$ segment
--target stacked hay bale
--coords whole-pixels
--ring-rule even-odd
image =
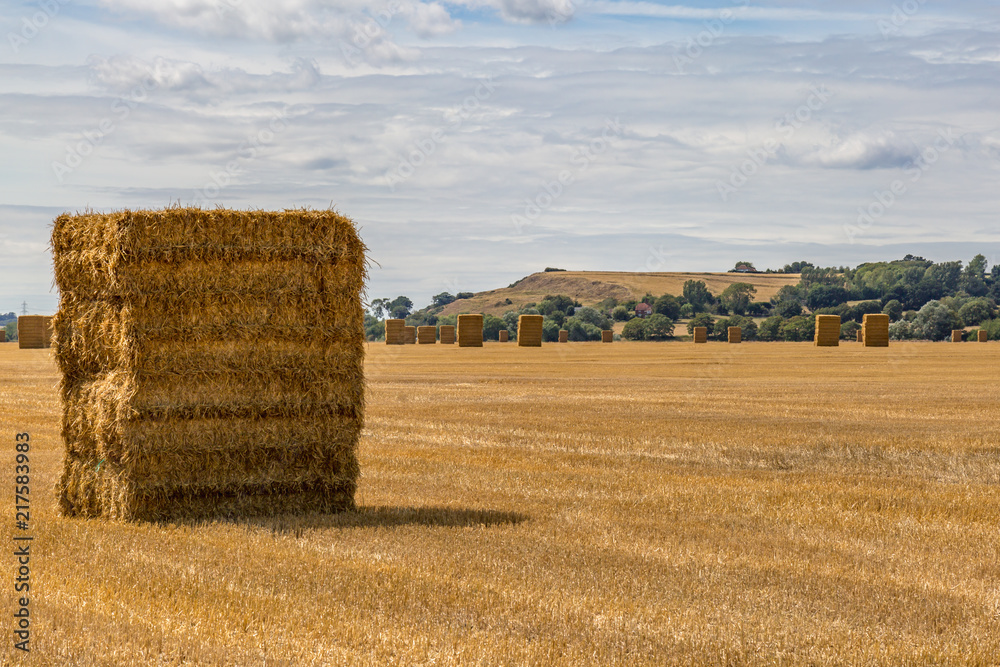
[[[441,325],[439,333],[441,344],[446,344],[450,345],[455,343],[456,339],[456,329],[454,325]]]
[[[602,330],[602,343],[612,343],[614,339],[614,334],[613,330]]]
[[[979,330],[977,334],[977,338],[978,342],[988,342],[989,338],[988,331],[984,330]],[[0,342],[2,342],[2,338],[0,338]]]
[[[568,343],[568,330],[559,330],[558,337],[558,343]]]
[[[528,314],[523,314],[518,317],[517,342],[518,346],[523,347],[539,347],[542,345],[544,317],[542,315]]]
[[[507,330],[500,330],[498,335],[499,337],[499,342],[504,343],[509,342],[509,334]]]
[[[1,328],[0,329],[0,343],[2,343],[6,342],[6,330]]]
[[[694,343],[702,344],[703,343],[707,343],[707,327],[693,327],[693,337]]]
[[[417,339],[420,344],[436,344],[437,332],[436,326],[421,326],[417,328]]]
[[[387,319],[385,322],[385,341],[387,345],[403,345],[405,339],[404,335],[405,321],[402,319]]]
[[[458,316],[457,333],[459,347],[483,347],[483,314],[463,314]]]
[[[841,317],[837,315],[821,315],[816,316],[814,344],[817,346],[839,346],[841,326]]]
[[[865,347],[889,347],[889,334],[890,316],[887,314],[867,314],[863,316],[861,334],[861,340]]]
[[[742,342],[742,328],[737,326],[735,327],[728,327],[728,342],[731,344],[737,344]]]
[[[963,342],[964,336],[964,330],[953,330],[951,336],[951,342],[957,343],[959,342]]]
[[[364,402],[362,289],[366,272],[365,249],[351,221],[331,211],[248,212],[173,208],[161,211],[131,211],[58,217],[52,236],[56,283],[61,294],[54,343],[61,373],[62,433],[67,452],[57,491],[62,514],[132,520],[173,520],[315,511],[338,511],[353,508],[358,469],[356,448],[362,426]]]
[[[403,326],[403,344],[416,344],[416,326]]]
[[[856,342],[861,343],[865,342],[864,341],[863,328],[857,330],[856,335]]]
[[[51,347],[52,325],[52,316],[30,315],[17,317],[19,349],[42,349]]]

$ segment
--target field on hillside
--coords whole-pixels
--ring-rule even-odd
[[[816,348],[808,344],[584,343],[527,348],[496,344],[475,348],[369,345],[368,422],[359,453],[362,470],[358,511],[343,515],[174,525],[119,524],[58,518],[52,490],[61,459],[56,369],[49,350],[20,351],[10,343],[0,345],[2,419],[7,480],[2,539],[12,545],[15,432],[31,433],[32,664],[449,665],[490,664],[998,664],[1000,634],[1000,344],[895,344],[888,349]],[[13,609],[15,561],[10,547],[0,559],[7,583],[7,610]],[[30,662],[13,657],[9,612],[2,663]]]
[[[528,303],[540,301],[546,295],[563,294],[573,297],[585,305],[591,305],[613,296],[620,301],[643,298],[648,292],[658,296],[666,294],[680,295],[686,280],[703,280],[714,295],[721,294],[731,283],[744,282],[753,284],[757,289],[756,300],[767,301],[784,285],[797,285],[800,280],[800,274],[681,273],[647,273],[580,271],[534,273],[513,286],[478,293],[472,298],[459,300],[445,307],[440,315],[471,312],[501,315],[509,310],[515,310]]]

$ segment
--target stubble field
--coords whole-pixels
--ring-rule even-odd
[[[816,348],[808,344],[581,343],[530,349],[494,343],[480,350],[437,346],[369,347],[367,425],[359,453],[362,472],[357,513],[180,525],[110,523],[58,518],[52,489],[61,461],[56,369],[49,350],[26,351],[0,344],[4,493],[2,540],[13,544],[14,433],[29,431],[32,443],[32,654],[15,656],[7,615],[3,661],[37,665],[202,664],[276,665],[391,664],[999,664],[1000,647],[1000,345],[908,343],[886,349]],[[11,610],[16,561],[6,548],[0,563]]]

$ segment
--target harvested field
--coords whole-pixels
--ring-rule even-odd
[[[779,664],[994,664],[1000,652],[1000,452],[1000,384],[985,382],[968,391],[968,378],[1000,375],[1000,347],[897,342],[891,348],[817,348],[809,343],[747,343],[732,346],[618,342],[546,346],[533,352],[499,344],[461,354],[436,345],[406,348],[369,344],[365,361],[369,385],[356,512],[241,521],[122,524],[59,517],[53,488],[60,469],[58,374],[50,351],[0,346],[2,430],[31,434],[33,566],[34,665],[184,664],[697,665]],[[12,544],[13,503],[4,503],[2,540]],[[15,662],[6,641],[0,662]]]

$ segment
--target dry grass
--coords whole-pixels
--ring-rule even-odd
[[[585,305],[592,305],[611,296],[623,301],[642,298],[647,292],[658,296],[666,293],[680,295],[686,280],[703,280],[713,294],[721,294],[731,283],[742,282],[753,284],[757,289],[754,300],[767,301],[784,285],[797,285],[800,281],[800,274],[679,273],[664,272],[656,273],[582,271],[536,273],[525,278],[513,287],[503,288],[478,293],[471,298],[455,301],[444,308],[441,314],[478,313],[501,315],[510,310],[516,310],[528,303],[541,301],[546,295],[564,294],[573,297]],[[505,303],[508,298],[512,304]]]
[[[61,462],[56,370],[49,350],[18,351],[15,343],[0,346],[4,434],[29,430],[33,446],[34,664],[295,664],[996,664],[1000,649],[1000,384],[969,381],[1000,374],[1000,347],[913,343],[885,348],[817,348],[809,344],[658,344],[556,344],[537,349],[491,344],[482,349],[369,345],[367,427],[360,446],[359,510],[341,515],[200,524],[124,524],[58,518],[52,489]],[[8,495],[1,536],[9,545],[13,518]],[[13,571],[10,554],[0,566]]]

